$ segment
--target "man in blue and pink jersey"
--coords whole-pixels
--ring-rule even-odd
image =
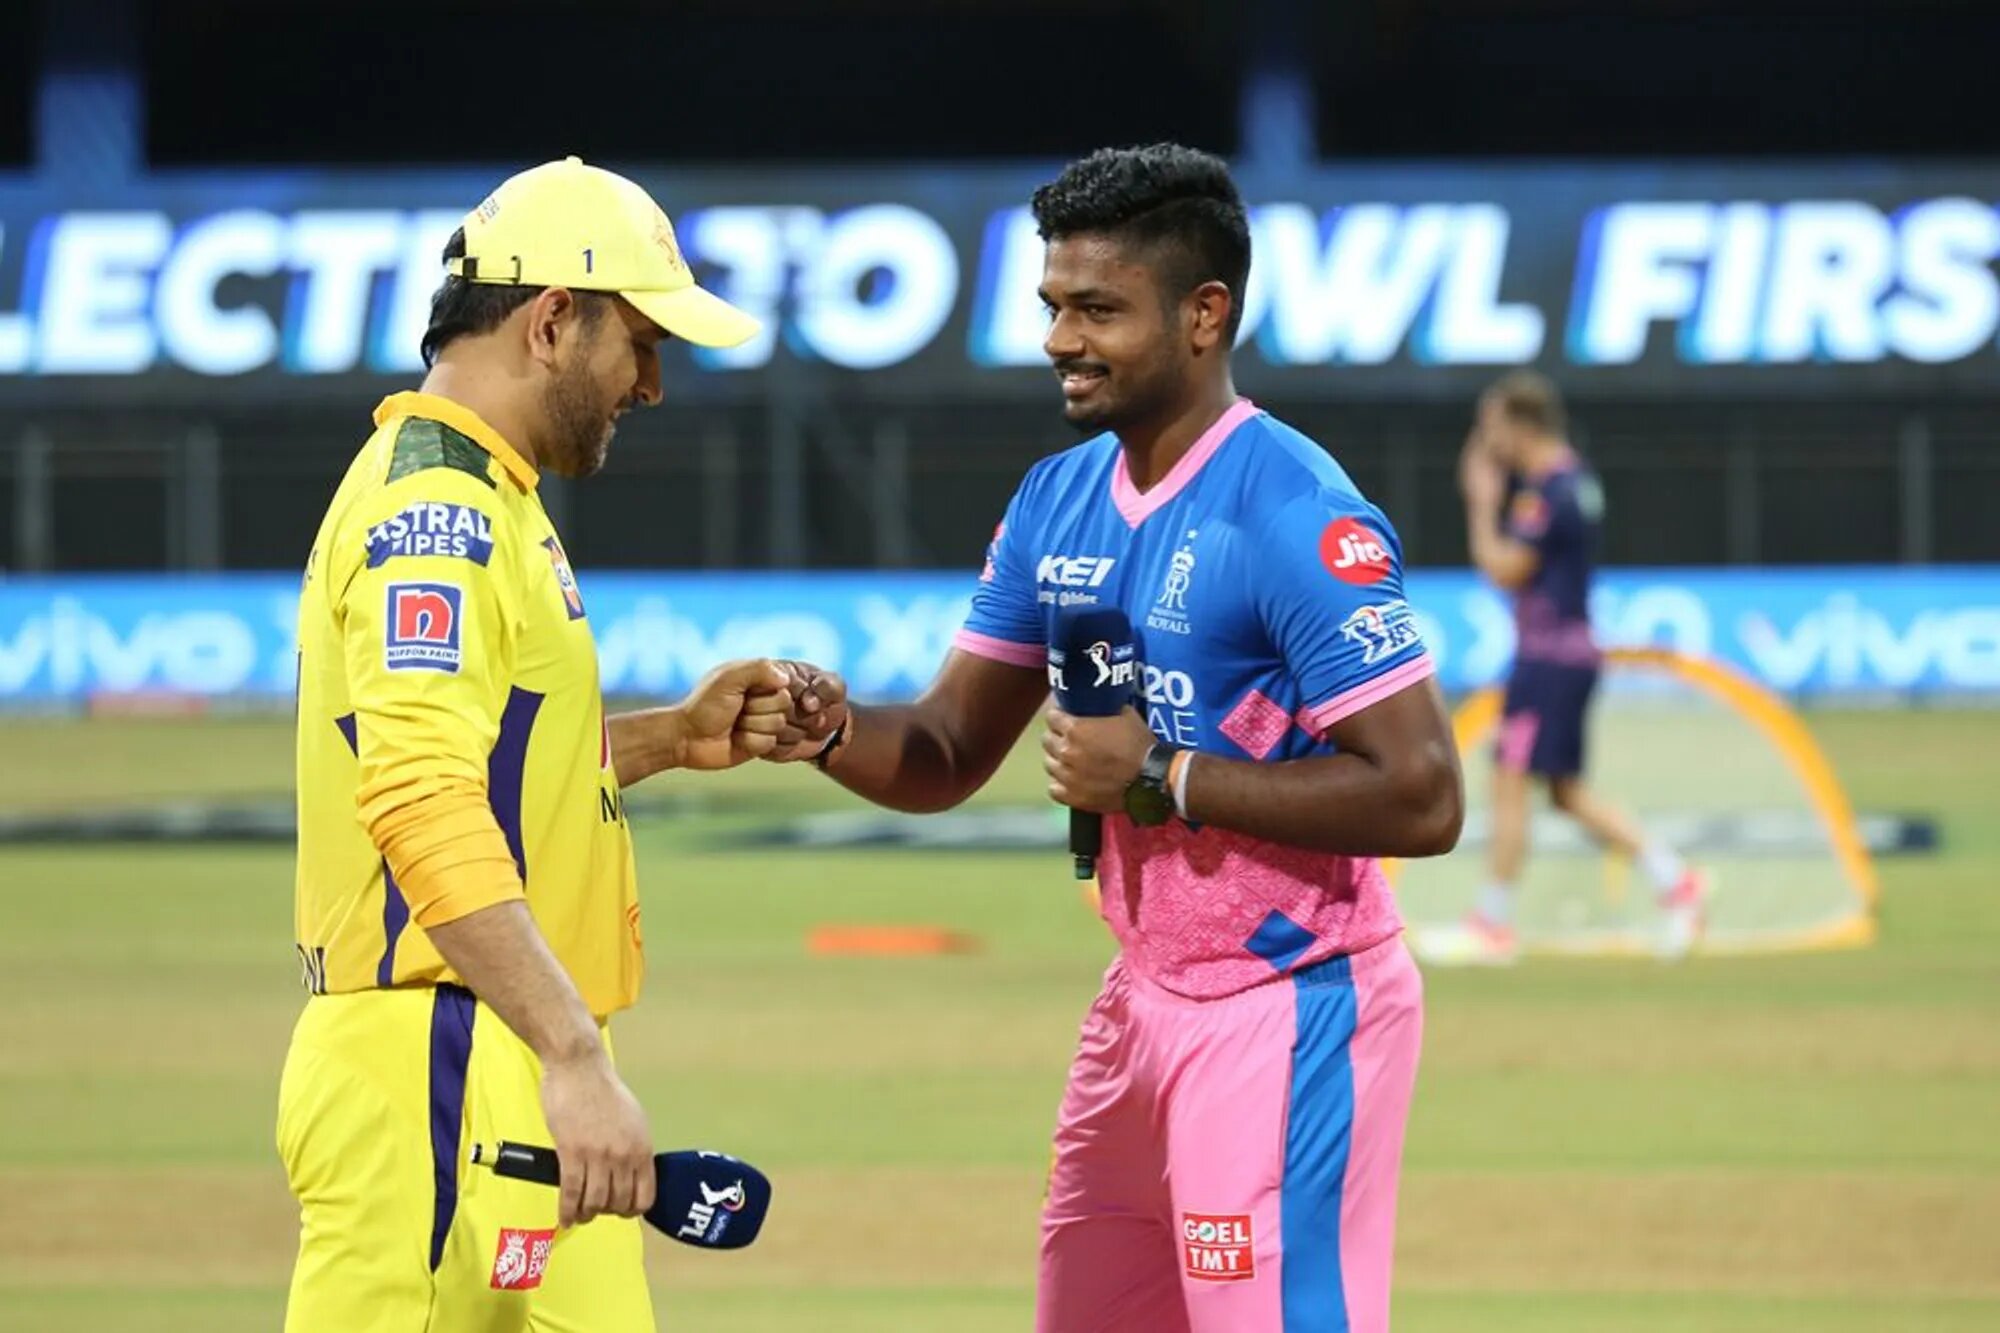
[[[1404,594],[1396,532],[1320,446],[1235,394],[1229,363],[1251,257],[1244,206],[1221,160],[1183,147],[1095,152],[1034,194],[1033,209],[1047,246],[1041,292],[1066,418],[1092,438],[1031,468],[993,540],[969,620],[933,684],[912,707],[854,707],[826,744],[800,742],[843,785],[885,806],[924,812],[955,806],[987,781],[1047,699],[1046,649],[1060,608],[1095,605],[1127,612],[1143,658],[1144,710],[1088,720],[1049,710],[1044,741],[1052,796],[1072,808],[1104,814],[1100,908],[1121,948],[1086,1019],[1061,1108],[1043,1224],[1037,1326],[1044,1333],[1376,1333],[1387,1328],[1396,1185],[1421,1036],[1421,984],[1376,857],[1437,855],[1456,843],[1463,793],[1448,722]],[[838,681],[803,671],[794,694],[837,709]]]
[[[1593,839],[1639,865],[1656,891],[1664,915],[1659,950],[1670,957],[1686,954],[1702,932],[1706,880],[1663,843],[1649,840],[1629,817],[1588,789],[1583,781],[1586,713],[1598,680],[1601,656],[1591,631],[1588,600],[1597,558],[1603,503],[1597,479],[1566,439],[1566,413],[1556,386],[1539,374],[1520,370],[1502,378],[1481,397],[1475,425],[1461,459],[1461,484],[1467,507],[1469,548],[1477,568],[1514,598],[1517,643],[1496,744],[1489,878],[1462,930],[1425,934],[1425,954],[1436,961],[1512,962],[1519,952],[1514,924],[1515,888],[1527,855],[1529,777],[1545,782],[1553,804],[1580,824]]]

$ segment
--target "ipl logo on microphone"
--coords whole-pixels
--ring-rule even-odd
[[[1138,678],[1137,646],[1129,643],[1116,645],[1100,639],[1082,650],[1092,670],[1089,681],[1070,681],[1068,656],[1061,648],[1050,646],[1046,658],[1046,671],[1050,688],[1061,696],[1076,688],[1133,687]]]
[[[1093,687],[1118,686],[1130,686],[1135,683],[1137,666],[1135,647],[1129,644],[1114,646],[1106,641],[1099,641],[1086,648],[1086,654],[1094,669]]]
[[[686,1219],[676,1236],[711,1245],[719,1240],[727,1227],[730,1215],[740,1211],[746,1206],[747,1196],[743,1182],[739,1180],[720,1190],[713,1189],[705,1182],[697,1182],[702,1199],[691,1203]]]

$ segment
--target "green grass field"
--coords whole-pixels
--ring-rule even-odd
[[[1885,862],[1881,943],[1863,952],[1689,962],[1536,961],[1510,972],[1432,973],[1426,1054],[1408,1148],[1397,1277],[1397,1327],[1407,1333],[2000,1329],[2000,825],[1993,802],[2000,713],[1828,714],[1810,719],[1859,805],[1937,815],[1946,854]],[[664,1325],[765,1331],[1018,1330],[1029,1327],[1038,1195],[1052,1116],[1075,1027],[1111,948],[1057,855],[702,851],[702,835],[840,797],[812,773],[756,769],[715,778],[669,775],[634,796],[652,973],[646,1000],[619,1027],[620,1055],[664,1145],[724,1146],[770,1169],[780,1192],[763,1241],[741,1254],[705,1255],[649,1240]],[[277,1071],[300,1000],[290,939],[290,855],[280,847],[0,847],[0,1327],[9,1331],[276,1330],[296,1221],[270,1144]],[[282,792],[290,783],[286,725],[248,721],[0,724],[0,809],[60,809],[99,802]],[[971,956],[893,961],[811,958],[802,941],[815,922],[932,922],[977,933],[985,947]],[[1033,800],[1037,776],[1023,755],[986,800]]]

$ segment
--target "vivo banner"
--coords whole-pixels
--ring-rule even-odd
[[[1729,662],[1777,690],[1796,696],[1872,693],[1939,697],[2000,693],[2000,568],[1619,571],[1602,576],[1593,611],[1606,644],[1664,646]],[[929,681],[966,612],[974,582],[969,574],[687,574],[599,573],[581,581],[607,694],[677,697],[714,663],[731,657],[769,655],[807,658],[844,673],[860,699],[908,700]],[[39,707],[134,690],[289,700],[294,684],[293,632],[298,595],[295,575],[239,575],[197,579],[168,576],[59,576],[0,579],[0,703]],[[1507,608],[1491,590],[1464,571],[1414,571],[1408,593],[1447,690],[1459,691],[1493,682],[1512,655],[1513,629]]]
[[[1245,175],[1255,255],[1242,326],[1241,382],[1253,392],[1287,398],[1463,396],[1502,366],[1540,364],[1579,394],[1990,394],[2000,387],[2000,164],[1909,167],[1842,165],[1786,167],[1329,168],[1269,179]],[[420,373],[417,348],[445,237],[510,167],[419,173],[162,174],[113,195],[59,196],[40,186],[0,183],[0,403],[183,403],[363,401]],[[859,374],[881,395],[986,396],[1046,391],[1038,284],[1043,249],[1025,203],[1049,168],[760,172],[637,170],[675,217],[683,249],[710,285],[764,319],[764,333],[739,349],[698,353],[677,394],[751,399],[783,373]]]

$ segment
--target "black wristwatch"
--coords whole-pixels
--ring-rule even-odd
[[[1175,803],[1167,782],[1173,758],[1182,748],[1156,741],[1145,756],[1139,775],[1127,786],[1124,795],[1124,809],[1135,824],[1150,827],[1163,824],[1176,813]]]
[[[853,714],[849,713],[840,723],[830,735],[826,743],[811,759],[812,764],[822,772],[828,772],[831,765],[851,739],[850,726]]]

